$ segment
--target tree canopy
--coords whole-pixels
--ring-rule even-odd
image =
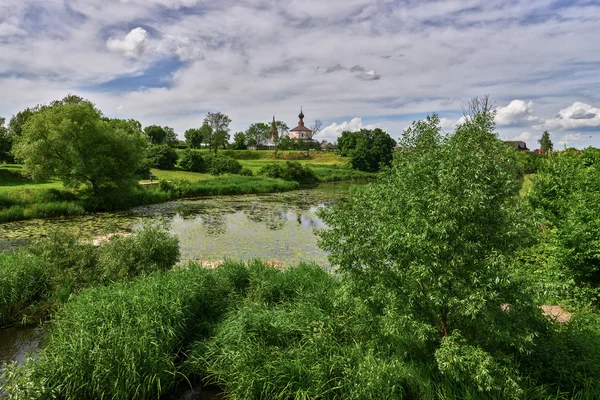
[[[144,132],[147,136],[151,142],[151,143],[155,145],[166,144],[173,147],[177,145],[178,141],[177,136],[172,128],[167,126],[163,127],[156,125],[151,125],[144,128]]]
[[[367,186],[348,202],[340,202],[320,214],[330,228],[321,232],[321,246],[331,253],[330,260],[347,279],[350,294],[365,304],[373,315],[379,315],[389,329],[407,329],[441,348],[435,353],[441,371],[450,364],[446,357],[455,352],[465,352],[484,362],[497,347],[505,346],[517,352],[525,348],[528,341],[528,324],[521,319],[536,314],[534,307],[520,296],[525,296],[511,276],[507,259],[532,237],[531,223],[518,198],[519,185],[514,166],[514,151],[503,144],[494,130],[494,113],[485,109],[457,128],[454,134],[442,136],[437,115],[415,123],[403,133],[400,143],[404,151],[396,152],[390,169],[384,172],[379,182]]]
[[[205,141],[209,144],[209,149],[214,150],[216,154],[219,147],[225,147],[227,144],[230,136],[229,135],[231,119],[225,114],[221,112],[209,112],[204,119],[204,124],[210,127],[210,133],[207,129],[208,137]]]
[[[548,131],[546,131],[548,130],[544,131],[540,139],[539,140],[540,148],[544,153],[548,153],[548,152],[553,150],[553,144],[550,138],[550,135]]]
[[[95,197],[100,196],[105,189],[127,186],[136,182],[135,173],[144,156],[145,141],[139,130],[133,128],[131,123],[125,121],[105,119],[102,114],[91,102],[83,100],[73,101],[72,96],[55,102],[47,106],[43,106],[35,113],[28,118],[20,136],[15,137],[14,152],[15,156],[24,162],[24,171],[35,179],[43,179],[56,176],[68,187],[78,188],[89,185]]]
[[[211,132],[210,126],[203,124],[201,128],[192,128],[185,131],[184,136],[189,148],[193,149],[200,148],[202,143],[207,139]]]
[[[248,146],[249,145],[264,144],[270,139],[269,134],[269,128],[268,124],[262,123],[254,123],[246,130],[245,134]]]
[[[342,156],[348,156],[351,158],[350,162],[353,168],[369,172],[375,172],[379,170],[381,165],[389,165],[392,159],[394,148],[397,144],[387,133],[377,128],[372,130],[363,129],[354,132],[346,131],[342,132],[342,136],[338,139],[338,143]]]

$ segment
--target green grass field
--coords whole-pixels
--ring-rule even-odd
[[[63,189],[64,187],[61,181],[57,179],[51,179],[39,182],[35,182],[21,175],[21,165],[13,164],[7,164],[0,166],[0,192],[4,192],[4,193],[16,190],[27,190],[50,189]]]

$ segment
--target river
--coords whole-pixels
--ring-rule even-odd
[[[226,258],[247,260],[257,258],[294,265],[301,261],[312,261],[324,266],[328,266],[327,254],[317,246],[316,229],[326,227],[317,214],[318,209],[349,197],[351,185],[346,183],[320,185],[315,188],[282,193],[254,195],[221,196],[182,200],[133,208],[125,212],[111,213],[99,213],[69,218],[22,221],[0,224],[0,250],[7,250],[23,246],[53,230],[62,229],[87,239],[109,234],[130,232],[147,222],[165,224],[171,232],[179,238],[180,243],[181,261],[194,260],[212,262]],[[0,364],[13,360],[22,362],[27,353],[34,352],[43,341],[43,328],[15,328],[0,330]]]

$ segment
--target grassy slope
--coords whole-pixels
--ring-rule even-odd
[[[0,167],[0,191],[5,193],[16,190],[27,190],[50,189],[63,189],[64,187],[61,181],[57,179],[51,179],[39,182],[35,182],[27,178],[20,175],[22,167],[20,165],[12,164],[5,164]]]

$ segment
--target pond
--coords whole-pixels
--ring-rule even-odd
[[[224,196],[182,200],[133,208],[125,212],[96,214],[70,218],[22,221],[0,224],[0,249],[5,250],[20,247],[57,229],[64,229],[88,239],[108,234],[129,232],[147,222],[164,224],[180,239],[181,261],[192,260],[212,262],[226,258],[247,260],[257,258],[279,262],[285,265],[295,265],[301,261],[313,261],[328,268],[327,253],[317,247],[316,229],[326,227],[317,214],[318,209],[349,197],[352,185],[345,183],[320,185],[315,188],[275,194]],[[25,354],[37,348],[44,334],[40,328],[16,328],[0,330],[0,364],[12,360],[22,361]]]
[[[125,212],[92,214],[78,217],[22,221],[0,224],[0,250],[6,250],[23,246],[35,239],[46,236],[48,232],[60,229],[67,230],[86,240],[111,233],[129,232],[147,221],[165,224],[180,240],[181,260],[219,261],[225,258],[242,259],[260,258],[292,265],[302,261],[312,261],[327,266],[327,254],[317,247],[316,229],[325,227],[317,215],[317,210],[333,202],[348,197],[352,185],[345,183],[320,185],[315,188],[282,193],[255,195],[222,196],[183,200],[145,206],[136,207]]]

